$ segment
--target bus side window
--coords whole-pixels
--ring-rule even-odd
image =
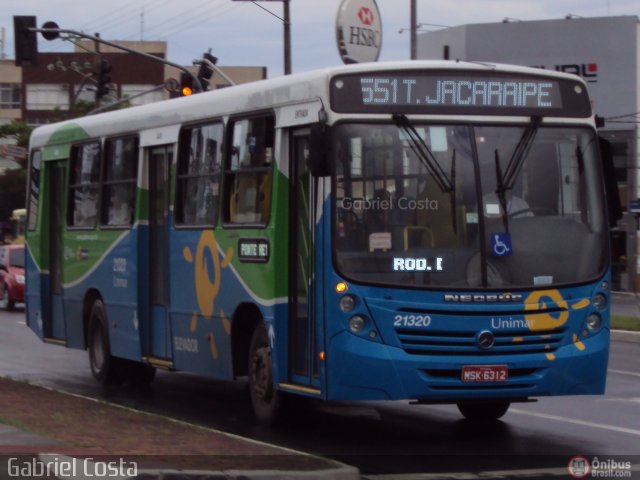
[[[138,141],[137,137],[132,136],[105,140],[105,157],[103,189],[102,194],[101,221],[102,225],[111,226],[128,227],[132,226],[135,207],[135,195],[138,159]]]
[[[97,217],[97,209],[99,193],[100,167],[100,143],[95,141],[74,146],[71,153],[71,168],[69,184],[69,206],[67,223],[70,227],[95,228]]]
[[[221,149],[223,137],[223,123],[217,123],[186,128],[181,132],[178,163],[176,211],[176,223],[184,225],[215,225],[217,221],[219,198],[219,179],[221,168]]]
[[[224,221],[233,224],[260,224],[264,225],[268,222],[271,205],[272,178],[275,125],[274,116],[265,116],[251,119],[234,121],[230,125],[230,145],[227,155],[227,167],[225,173],[226,190],[227,194],[225,205]]]

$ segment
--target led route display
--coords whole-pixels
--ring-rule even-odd
[[[362,104],[421,105],[508,107],[562,108],[562,103],[558,83],[550,81],[484,80],[437,79],[431,78],[426,79],[406,78],[360,77]]]
[[[577,81],[527,75],[519,77],[498,72],[448,72],[423,70],[419,71],[367,73],[344,75],[334,78],[331,85],[332,108],[339,112],[413,112],[467,114],[542,115],[587,117],[592,114],[586,88]]]

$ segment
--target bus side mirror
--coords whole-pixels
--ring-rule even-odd
[[[615,176],[615,169],[613,161],[613,152],[610,142],[602,137],[599,137],[599,144],[604,176],[604,182],[607,205],[607,211],[609,220],[609,224],[611,228],[615,227],[618,220],[622,219],[622,210],[617,182]]]
[[[319,122],[311,126],[309,144],[309,149],[308,166],[311,173],[314,177],[325,177],[331,175],[330,147],[331,143],[331,128],[324,123]]]

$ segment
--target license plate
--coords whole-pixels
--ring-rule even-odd
[[[481,366],[463,366],[462,371],[461,378],[463,382],[506,382],[508,379],[508,367],[505,365],[483,365]]]

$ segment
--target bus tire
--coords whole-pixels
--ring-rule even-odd
[[[12,299],[10,295],[9,288],[5,285],[3,288],[2,296],[1,297],[1,301],[2,307],[8,311],[13,311],[15,308],[15,301]]]
[[[248,371],[249,387],[251,400],[254,412],[259,423],[268,426],[274,425],[279,419],[282,394],[273,386],[273,375],[271,353],[268,336],[263,324],[259,324],[254,330],[249,348]]]
[[[106,313],[104,305],[100,299],[96,299],[93,304],[91,310],[88,325],[88,349],[90,366],[93,377],[102,385],[123,385],[125,378],[124,361],[111,355],[108,334]]]
[[[467,420],[476,421],[491,421],[498,420],[506,414],[510,406],[510,402],[504,401],[497,401],[495,402],[482,402],[478,403],[472,402],[461,402],[457,403],[458,409]]]

